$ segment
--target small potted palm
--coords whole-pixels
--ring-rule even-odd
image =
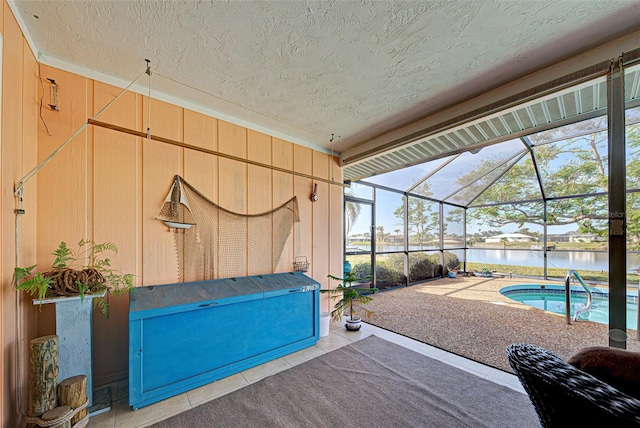
[[[338,299],[331,314],[334,321],[341,321],[343,312],[348,308],[349,315],[345,326],[348,331],[358,331],[361,327],[362,318],[356,314],[356,308],[361,309],[364,315],[368,317],[372,314],[362,306],[368,304],[373,299],[366,294],[377,292],[378,288],[359,287],[361,281],[369,280],[371,277],[367,276],[359,280],[353,272],[345,272],[345,276],[342,278],[331,275],[328,275],[329,278],[340,282],[340,284],[336,289],[324,290],[320,290],[321,293],[325,293],[332,294],[331,299]]]

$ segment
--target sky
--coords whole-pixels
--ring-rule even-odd
[[[460,186],[456,184],[461,177],[475,170],[485,161],[493,160],[498,168],[505,160],[517,158],[526,147],[519,138],[483,148],[475,153],[465,152],[449,163],[456,155],[368,178],[364,181],[404,191],[408,190],[418,181],[440,168],[434,176],[428,179],[429,189],[435,199],[446,198]],[[394,216],[394,210],[402,205],[402,195],[377,189],[376,194],[376,225],[383,225],[386,233],[393,233],[397,229],[402,229],[401,220]],[[547,131],[528,136],[535,142],[541,143],[547,138],[555,139],[575,136],[573,148],[589,149],[585,142],[591,135],[581,138],[576,136],[576,132],[586,132],[590,127],[600,126],[598,130],[602,131],[600,118],[579,122],[579,127],[568,125],[557,128],[552,132]],[[363,204],[360,216],[352,227],[351,234],[370,232],[371,216],[371,207]],[[563,154],[550,162],[549,168],[555,170],[570,161],[573,154]],[[360,186],[356,183],[352,188],[354,195],[363,198],[372,198],[372,192],[368,186]],[[626,118],[628,125],[640,122],[640,107],[627,110]],[[565,233],[577,230],[577,224],[549,227],[549,233]],[[471,234],[492,229],[485,224],[467,224],[467,232]],[[544,188],[549,196],[564,196],[564,188],[558,185],[556,189]],[[502,233],[516,233],[521,227],[515,224],[509,224],[500,228]],[[542,232],[542,226],[531,224],[523,225],[533,231]],[[606,140],[605,145],[599,152],[604,159],[607,155]],[[628,161],[632,160],[632,150],[627,150]],[[560,140],[550,144],[563,144],[565,140]],[[542,180],[544,184],[544,170]],[[433,210],[437,210],[436,203]]]

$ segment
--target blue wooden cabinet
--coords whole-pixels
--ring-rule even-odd
[[[130,294],[129,329],[129,404],[136,409],[313,345],[319,340],[319,283],[300,272],[286,273],[142,287],[136,288]]]

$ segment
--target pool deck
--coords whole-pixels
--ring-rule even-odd
[[[565,316],[526,306],[500,294],[499,289],[510,285],[527,284],[562,284],[556,281],[546,281],[528,278],[492,278],[459,276],[455,278],[444,278],[420,284],[377,293],[367,308],[374,312],[367,322],[500,369],[511,372],[505,356],[506,347],[512,343],[525,342],[539,345],[566,359],[584,347],[593,346],[609,346],[607,325],[582,320],[567,326]],[[640,351],[640,342],[636,339],[636,330],[628,330],[627,349]],[[597,285],[599,289],[607,286]]]

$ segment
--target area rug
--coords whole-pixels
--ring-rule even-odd
[[[327,427],[493,427],[540,427],[537,417],[527,396],[443,363],[375,336],[371,336],[311,360],[153,425],[153,427]]]

